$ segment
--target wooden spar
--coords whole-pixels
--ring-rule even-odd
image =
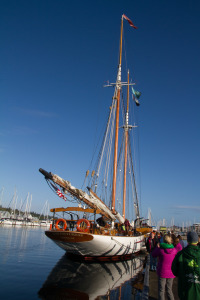
[[[127,150],[128,132],[128,127],[129,109],[129,71],[128,69],[128,73],[127,84],[128,82],[127,89],[127,108],[125,124],[125,129],[124,127],[125,133],[125,145],[124,162],[124,177],[123,194],[123,211],[122,215],[125,219],[125,212],[126,194],[126,182],[127,164]]]
[[[80,195],[80,191],[77,189],[73,189],[73,191],[70,187],[65,184],[64,180],[60,179],[57,175],[53,175],[52,180],[59,185],[65,189],[72,195],[79,199],[89,206],[91,208],[95,210],[98,210],[98,207],[94,204],[87,200],[84,196]],[[110,219],[110,216],[108,214],[101,210],[98,211],[100,211],[99,213],[103,215],[107,218]]]
[[[93,196],[94,196],[100,201],[108,208],[106,209],[109,209],[105,203],[97,196],[95,192],[91,191],[93,190],[89,188],[88,189]]]
[[[119,63],[118,67],[117,84],[116,83],[117,91],[117,100],[116,98],[117,104],[116,115],[115,134],[115,140],[114,157],[113,176],[112,195],[112,212],[115,213],[115,206],[116,190],[116,186],[117,168],[117,161],[118,143],[118,138],[119,120],[119,113],[120,101],[121,83],[121,71],[122,53],[122,45],[123,27],[123,15],[122,17],[121,22],[121,26],[120,45]]]
[[[84,197],[84,193],[81,190],[77,189],[73,188],[75,189],[70,188],[64,180],[58,176],[54,174],[46,172],[46,171],[40,168],[40,170],[39,170],[45,177],[53,181],[61,187],[63,188],[73,196],[79,199],[89,206],[90,208],[95,210],[99,213],[105,216],[106,218],[111,219],[111,218],[107,213],[102,210],[101,210],[94,204],[89,201]]]
[[[76,211],[89,213],[93,213],[100,214],[101,212],[102,211],[98,209],[96,210],[88,208],[86,209],[79,207],[68,207],[66,208],[53,208],[49,210],[52,212],[59,212],[72,211]]]

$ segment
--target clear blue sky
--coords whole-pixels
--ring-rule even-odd
[[[96,1],[38,0],[20,1],[2,0],[0,4],[0,57],[1,61],[0,78],[0,188],[5,187],[2,205],[8,204],[12,197],[16,186],[19,199],[24,199],[29,191],[33,195],[32,210],[40,212],[47,199],[52,207],[65,204],[50,191],[38,169],[41,167],[71,181],[74,186],[81,187],[92,153],[98,109],[109,95],[102,86],[106,80],[115,81],[117,68],[120,24],[121,14],[126,14],[139,29],[135,30],[125,23],[127,57],[129,66],[134,73],[142,98],[139,114],[140,122],[140,178],[142,214],[145,218],[150,207],[155,221],[165,218],[169,226],[173,217],[176,224],[200,222],[200,186],[199,182],[200,152],[200,96],[200,2],[183,0],[153,1],[142,0],[120,1]]]

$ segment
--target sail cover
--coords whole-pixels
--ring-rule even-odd
[[[89,189],[90,193],[88,194],[80,189],[77,188],[71,185],[72,184],[68,181],[63,179],[57,175],[56,174],[52,174],[52,180],[59,185],[64,188],[65,191],[76,197],[85,203],[92,208],[100,209],[102,212],[106,214],[109,219],[113,220],[113,221],[117,219],[120,223],[124,223],[124,218],[118,213],[113,214],[109,208],[105,205],[103,201],[102,201],[90,190]]]

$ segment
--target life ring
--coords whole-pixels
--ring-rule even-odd
[[[90,222],[86,219],[79,219],[77,222],[77,231],[82,232],[88,233],[87,232],[89,231],[90,227]],[[84,224],[84,225],[82,224],[83,222]]]
[[[59,223],[62,222],[63,224],[63,228],[61,229],[66,230],[67,226],[66,220],[61,218],[57,220],[55,224],[55,227],[57,230],[61,230],[60,226],[59,228]]]

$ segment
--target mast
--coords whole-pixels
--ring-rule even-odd
[[[125,219],[125,213],[126,195],[126,182],[127,164],[127,147],[128,135],[128,131],[129,127],[128,127],[129,109],[129,71],[128,69],[127,88],[127,106],[126,117],[124,131],[125,129],[125,145],[124,162],[124,176],[123,193],[123,210],[122,215]]]
[[[4,192],[4,187],[2,187],[0,199],[0,205],[2,205],[3,194]]]
[[[114,214],[115,210],[115,205],[116,191],[116,187],[117,167],[117,163],[118,143],[118,139],[119,119],[119,111],[120,103],[121,83],[121,71],[122,51],[122,46],[123,26],[123,15],[121,21],[121,26],[120,45],[119,61],[118,70],[116,86],[116,89],[114,97],[116,97],[116,103],[117,107],[116,112],[116,118],[115,133],[115,137],[114,156],[113,177],[112,192],[112,211]]]

